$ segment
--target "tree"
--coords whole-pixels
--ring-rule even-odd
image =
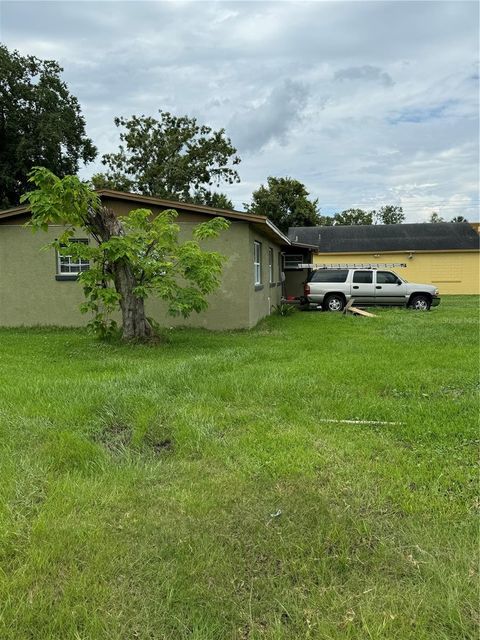
[[[464,216],[458,215],[460,216],[456,216],[450,221],[453,223],[468,222],[468,221]]]
[[[77,99],[69,93],[67,86],[60,76],[63,70],[55,61],[39,59],[33,56],[22,56],[16,51],[10,52],[4,45],[0,46],[0,208],[18,205],[20,197],[28,188],[28,174],[35,165],[43,165],[61,176],[74,173],[78,170],[80,162],[87,163],[96,157],[96,149],[85,133],[85,123]]]
[[[333,226],[334,224],[334,218],[333,216],[323,215],[319,215],[317,224],[320,226]]]
[[[265,215],[282,231],[286,233],[289,227],[300,226],[314,226],[319,224],[318,200],[310,200],[308,191],[303,183],[289,177],[281,178],[267,177],[267,186],[261,185],[252,195],[251,205],[243,204],[249,213]]]
[[[431,217],[430,215],[429,222],[432,223],[441,223],[445,222],[445,219],[442,217],[436,212],[432,212]]]
[[[400,206],[390,205],[386,205],[381,207],[378,211],[373,211],[373,215],[376,224],[399,224],[405,222],[405,216],[403,212],[403,208]]]
[[[233,210],[234,208],[232,201],[228,197],[225,193],[212,192],[206,190],[202,192],[197,192],[192,199],[192,203],[197,204],[208,206],[214,208],[222,209],[227,210]]]
[[[143,116],[133,116],[129,119],[123,118],[114,118],[115,126],[123,128],[120,134],[121,143],[118,152],[104,155],[102,161],[107,168],[106,174],[96,174],[92,179],[94,186],[134,192],[156,197],[177,200],[192,201],[195,197],[206,198],[210,187],[225,182],[231,184],[239,181],[238,173],[234,168],[240,161],[229,138],[225,137],[224,128],[214,132],[210,127],[198,125],[196,119],[185,116],[177,117],[167,112],[159,111],[159,119]]]
[[[368,212],[361,209],[356,208],[352,208],[343,211],[343,212],[335,214],[334,219],[334,225],[371,225],[373,222],[373,212]]]
[[[187,317],[194,311],[198,313],[207,307],[206,295],[212,293],[219,284],[224,257],[216,252],[202,250],[199,242],[216,236],[230,224],[224,218],[218,217],[198,225],[193,232],[193,239],[180,243],[178,238],[179,226],[174,223],[177,213],[173,210],[164,211],[153,217],[149,209],[132,210],[127,216],[118,217],[101,203],[99,196],[75,176],[67,176],[61,179],[45,168],[34,168],[30,180],[37,188],[25,194],[21,201],[29,201],[32,214],[30,225],[34,230],[47,230],[49,224],[66,225],[65,231],[50,245],[61,253],[90,261],[90,269],[79,275],[86,299],[80,311],[93,313],[92,327],[102,336],[115,329],[116,325],[109,315],[119,307],[122,315],[123,338],[143,340],[152,336],[152,322],[146,318],[144,302],[152,294],[167,302],[169,314]],[[78,228],[94,239],[94,243],[75,242],[73,236]]]

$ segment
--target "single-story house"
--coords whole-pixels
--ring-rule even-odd
[[[293,242],[316,244],[318,248],[313,257],[313,264],[334,264],[345,263],[362,264],[391,263],[403,264],[407,266],[393,268],[401,276],[410,282],[431,283],[438,287],[441,295],[458,294],[479,294],[480,263],[479,236],[473,225],[467,222],[458,223],[427,223],[380,225],[348,225],[305,227],[293,227],[289,229],[288,238]],[[291,255],[290,260],[296,260]]]
[[[266,217],[235,211],[230,211],[110,190],[101,190],[97,191],[104,205],[119,215],[125,215],[134,208],[150,208],[154,214],[166,209],[175,209],[179,214],[177,220],[182,238],[188,239],[194,226],[215,216],[223,216],[231,222],[230,227],[217,238],[208,241],[205,246],[227,256],[220,288],[210,296],[208,310],[199,314],[193,313],[188,320],[167,316],[165,304],[153,297],[147,301],[147,314],[165,325],[186,325],[216,329],[250,328],[271,312],[273,306],[279,304],[288,284],[282,281],[283,263],[289,252],[301,253],[303,261],[311,261],[311,247],[295,244]],[[32,326],[36,325],[75,326],[85,325],[89,318],[79,312],[79,306],[83,300],[82,288],[76,280],[79,272],[89,265],[75,263],[67,256],[59,256],[52,248],[42,252],[43,247],[60,234],[62,228],[50,226],[47,232],[34,232],[24,227],[30,216],[28,205],[0,211],[0,326]],[[94,242],[80,233],[76,237],[90,242]]]

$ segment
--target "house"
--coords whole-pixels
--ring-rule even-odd
[[[441,295],[458,294],[479,294],[480,258],[478,234],[469,222],[459,223],[421,223],[411,224],[298,227],[290,228],[288,234],[291,241],[319,245],[313,259],[313,264],[346,263],[401,263],[407,266],[393,269],[410,282],[431,283],[438,287]]]
[[[216,239],[208,241],[207,248],[220,252],[228,258],[223,270],[221,286],[209,299],[209,309],[199,314],[193,313],[189,319],[168,317],[165,304],[153,297],[147,301],[147,315],[166,325],[186,325],[216,329],[251,328],[263,317],[269,314],[274,306],[280,303],[282,295],[282,276],[284,255],[292,251],[294,245],[267,217],[234,211],[228,211],[110,190],[100,190],[98,193],[104,205],[110,208],[118,215],[125,215],[134,208],[150,208],[154,214],[166,209],[175,209],[179,214],[177,219],[183,240],[189,238],[194,225],[220,215],[230,220],[230,227]],[[0,326],[31,326],[35,325],[84,326],[89,318],[79,312],[79,306],[84,299],[81,285],[76,281],[79,271],[88,268],[88,264],[79,264],[71,261],[69,257],[60,257],[53,249],[41,250],[45,245],[60,234],[62,228],[50,226],[47,232],[34,233],[24,227],[30,216],[28,205],[0,211]],[[311,249],[300,245],[293,250],[303,253],[305,260],[311,260]],[[79,232],[78,239],[93,242]]]

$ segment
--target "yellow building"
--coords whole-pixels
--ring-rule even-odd
[[[401,263],[407,266],[392,268],[402,277],[411,282],[434,284],[440,291],[440,295],[463,294],[480,294],[480,255],[478,234],[470,224],[466,223],[428,223],[385,225],[363,225],[320,227],[294,227],[289,230],[289,235],[292,240],[317,245],[318,249],[313,258],[314,264],[328,264],[353,263],[358,264]]]

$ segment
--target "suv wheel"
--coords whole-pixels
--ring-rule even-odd
[[[324,302],[324,309],[327,311],[340,312],[344,309],[345,305],[345,300],[341,295],[337,294],[332,294],[327,296]]]
[[[412,309],[422,311],[429,311],[431,304],[431,300],[427,296],[423,295],[415,295],[411,300],[409,306]]]

